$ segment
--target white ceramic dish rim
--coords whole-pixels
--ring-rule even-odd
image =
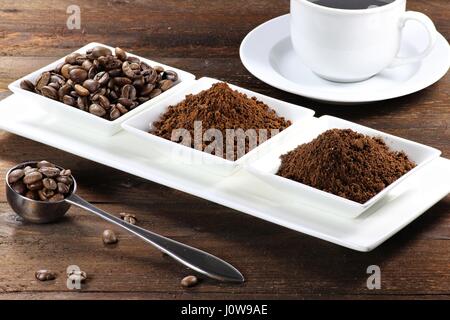
[[[439,61],[442,67],[440,72],[428,77],[421,77],[421,81],[415,82],[414,85],[400,87],[396,87],[395,90],[375,92],[369,97],[363,97],[357,94],[351,96],[347,94],[343,95],[338,92],[331,92],[327,90],[319,89],[311,89],[299,83],[295,83],[279,74],[270,67],[270,61],[264,62],[264,71],[260,67],[255,67],[254,64],[249,62],[253,58],[247,55],[248,47],[256,35],[266,28],[274,29],[273,24],[277,24],[284,23],[283,19],[290,19],[290,14],[285,14],[265,22],[256,27],[247,34],[241,43],[240,48],[240,58],[242,63],[248,71],[261,81],[281,90],[308,98],[325,102],[332,102],[342,104],[356,104],[373,102],[397,98],[417,92],[439,81],[447,72],[450,67],[450,47],[446,39],[438,32],[436,45],[430,54],[431,55],[439,44],[446,44],[447,56],[446,61]],[[278,34],[278,41],[291,36],[288,26],[283,34]],[[266,52],[259,52],[259,56],[269,56],[271,48],[266,47]],[[268,39],[265,43],[268,45],[275,44],[272,40]],[[421,62],[429,61],[430,55]],[[422,67],[418,72],[422,72]]]
[[[210,163],[218,164],[222,163],[233,166],[238,166],[245,163],[256,154],[269,146],[273,143],[287,135],[299,125],[299,123],[292,123],[290,126],[264,142],[258,145],[253,149],[238,159],[233,161],[225,158],[223,158],[183,145],[168,140],[139,129],[130,124],[132,122],[138,117],[144,117],[149,113],[156,112],[153,107],[133,116],[126,120],[121,126],[124,130],[137,135],[142,138],[162,144],[168,147],[176,148],[192,154],[198,157],[201,157]],[[246,94],[250,97],[255,96],[260,100],[262,99],[267,100],[276,101],[290,107],[293,107],[306,113],[304,117],[314,117],[315,111],[311,109],[296,105],[258,93],[226,82],[233,90],[236,90]],[[193,88],[197,85],[201,85],[202,82],[212,82],[210,83],[225,82],[220,80],[208,77],[202,77],[176,93],[177,95],[184,96],[190,93]],[[157,105],[167,103],[167,100],[163,100]],[[180,101],[183,100],[180,96]]]
[[[181,87],[182,84],[195,80],[195,75],[183,70],[154,61],[134,54],[127,51],[127,56],[136,57],[145,62],[151,66],[161,66],[165,69],[176,71],[180,79],[180,75],[184,80],[179,79],[173,87],[157,96],[155,101],[149,100],[141,104],[120,117],[111,121],[67,105],[57,100],[53,100],[33,92],[20,88],[20,82],[24,80],[31,80],[45,71],[51,71],[58,65],[63,62],[66,56],[74,52],[82,53],[91,48],[97,46],[102,46],[108,48],[114,52],[114,48],[104,44],[96,42],[90,42],[82,47],[45,66],[22,77],[14,81],[7,86],[12,92],[20,92],[26,94],[34,94],[41,98],[46,100],[50,103],[55,103],[65,110],[71,110],[71,112],[76,112],[84,117],[89,117],[93,121],[97,121],[103,125],[110,126],[118,125],[133,116],[164,99],[177,91],[177,87]]]
[[[432,154],[415,167],[400,177],[364,203],[360,203],[307,185],[272,173],[265,172],[251,164],[245,167],[248,170],[256,174],[260,174],[275,180],[295,190],[307,191],[322,195],[325,199],[330,198],[336,201],[366,210],[368,209],[384,197],[388,193],[408,177],[416,173],[427,164],[441,155],[441,151],[432,147],[418,143],[414,141],[403,138],[377,130],[339,118],[327,115],[325,115],[314,119],[331,119],[337,120],[343,123],[348,123],[355,127],[370,132],[371,137],[380,137],[385,141],[389,139],[397,142],[411,144],[421,148],[422,149],[427,149],[434,154]],[[278,150],[269,156],[279,158],[281,155]]]

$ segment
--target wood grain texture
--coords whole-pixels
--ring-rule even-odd
[[[130,175],[0,130],[0,177],[15,163],[30,159],[47,159],[76,170],[80,196],[115,214],[125,211],[138,215],[139,225],[220,256],[238,267],[248,279],[243,285],[221,284],[207,280],[188,290],[180,288],[179,281],[190,272],[136,238],[116,229],[120,239],[117,247],[105,247],[101,241],[101,232],[111,225],[83,211],[73,208],[65,219],[56,224],[41,226],[30,225],[19,220],[6,203],[4,185],[0,187],[0,299],[203,299],[386,299],[450,299],[450,195],[391,239],[370,253],[358,253],[269,223],[166,187]],[[138,1],[77,1],[82,13],[82,30],[68,30],[65,25],[67,17],[66,10],[71,1],[0,1],[0,99],[8,96],[7,84],[21,76],[47,64],[89,42],[95,41],[122,47],[135,53],[188,71],[197,75],[215,77],[283,100],[312,108],[320,115],[331,114],[441,149],[444,156],[450,157],[450,74],[423,91],[393,100],[356,106],[340,106],[320,103],[275,89],[252,77],[240,63],[238,49],[242,38],[258,24],[289,11],[289,1],[249,0],[211,1],[200,0]],[[447,0],[408,0],[409,9],[423,12],[430,16],[443,36],[450,39],[450,6]],[[80,292],[70,292],[65,285],[64,269],[71,264],[77,264],[89,274],[89,280]],[[375,264],[382,269],[382,290],[368,290],[366,286],[366,267]],[[34,272],[42,268],[51,268],[60,274],[55,281],[44,283],[34,280]]]

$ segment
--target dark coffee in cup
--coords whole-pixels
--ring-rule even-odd
[[[309,1],[322,6],[338,9],[356,10],[360,9],[364,9],[383,6],[392,2],[396,0],[309,0]]]

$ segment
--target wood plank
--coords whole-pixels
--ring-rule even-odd
[[[148,207],[148,201],[127,206],[128,212],[137,214],[142,226],[218,255],[235,265],[245,274],[247,281],[244,285],[222,284],[207,280],[197,287],[189,291],[205,298],[212,292],[221,292],[224,297],[249,294],[264,294],[278,296],[293,294],[299,296],[324,292],[333,296],[360,294],[374,294],[366,288],[366,268],[373,264],[380,265],[384,287],[375,294],[431,294],[450,295],[449,255],[450,249],[448,234],[449,216],[441,213],[443,204],[440,204],[381,247],[369,253],[359,253],[324,242],[244,215],[236,214],[220,207],[204,209],[201,205],[186,210],[182,202],[170,207],[162,203]],[[120,239],[116,247],[105,247],[101,241],[101,233],[109,224],[74,207],[68,216],[57,224],[37,226],[21,222],[6,204],[0,204],[0,266],[4,275],[14,274],[14,281],[4,276],[0,277],[0,292],[65,291],[64,269],[71,264],[77,264],[92,277],[82,291],[96,292],[149,291],[156,297],[168,291],[180,294],[186,291],[179,286],[180,277],[191,273],[139,240],[115,228]],[[60,275],[54,283],[40,283],[33,279],[34,272],[41,268],[49,268],[57,271]],[[101,208],[111,212],[119,212],[125,208],[121,204],[102,204]],[[447,198],[444,205],[448,209],[450,202]]]

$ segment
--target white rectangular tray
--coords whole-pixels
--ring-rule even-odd
[[[450,192],[450,161],[442,158],[435,159],[414,175],[409,177],[380,202],[356,219],[349,219],[325,213],[313,208],[292,201],[292,196],[278,192],[269,185],[263,183],[244,170],[239,171],[235,175],[225,178],[208,173],[197,167],[168,161],[155,148],[151,157],[147,156],[152,145],[143,145],[142,141],[123,131],[111,137],[96,137],[89,133],[71,129],[13,95],[0,102],[0,128],[25,137],[129,173],[194,195],[303,233],[359,251],[368,251],[372,250],[415,219]]]

